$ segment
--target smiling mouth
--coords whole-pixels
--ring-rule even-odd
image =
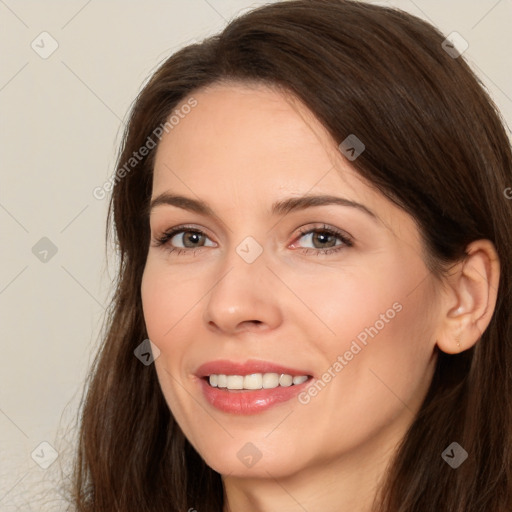
[[[247,375],[236,375],[214,374],[203,377],[210,387],[233,392],[241,392],[290,387],[302,384],[313,377],[309,375],[297,375],[293,376],[288,374],[270,372],[268,373],[255,373]]]
[[[295,397],[313,381],[314,377],[306,373],[298,372],[293,375],[277,371],[268,371],[264,373],[247,373],[238,368],[239,372],[245,374],[217,374],[205,372],[198,380],[204,399],[212,406],[223,413],[237,415],[249,415],[261,413],[281,403],[287,402]],[[277,370],[276,365],[271,365],[275,368],[268,368]]]

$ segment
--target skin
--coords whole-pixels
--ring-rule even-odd
[[[231,83],[213,85],[194,94],[198,105],[161,139],[155,159],[152,199],[167,191],[207,202],[215,215],[205,215],[172,205],[157,205],[149,215],[152,237],[142,282],[143,310],[149,337],[161,352],[155,363],[163,394],[180,427],[207,464],[222,475],[226,499],[225,511],[369,511],[379,480],[427,392],[435,365],[437,348],[454,353],[471,347],[488,325],[494,306],[500,267],[491,242],[477,240],[468,249],[469,257],[442,280],[430,273],[425,263],[421,239],[415,221],[361,179],[322,126],[299,101],[262,85]],[[262,359],[305,370],[318,379],[351,347],[352,341],[397,303],[402,307],[339,372],[306,405],[294,399],[255,415],[241,416],[220,412],[204,400],[194,373],[202,363],[216,359]],[[280,215],[269,214],[273,202],[307,194],[331,194],[364,204],[376,217],[350,206],[322,205]],[[183,231],[162,247],[153,242],[166,231],[185,222],[204,232],[207,237],[191,239]],[[335,237],[317,239],[299,233],[298,228],[322,230],[327,225],[349,234],[354,244],[349,247]],[[235,250],[248,235],[254,238],[264,251],[251,263],[245,262]],[[261,459],[249,469],[236,454],[249,441],[261,452]],[[339,252],[321,254],[333,244],[342,244]],[[172,245],[188,252],[168,252]]]

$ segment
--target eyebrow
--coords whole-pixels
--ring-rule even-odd
[[[379,217],[363,204],[341,197],[330,195],[304,195],[306,196],[293,197],[278,201],[273,204],[270,211],[271,215],[284,215],[293,211],[297,211],[312,207],[330,205],[338,205],[355,208],[367,214],[375,220]],[[155,208],[161,205],[170,205],[207,216],[216,216],[211,207],[204,201],[170,193],[164,192],[151,201],[149,208],[149,214]]]

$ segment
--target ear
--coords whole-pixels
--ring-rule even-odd
[[[436,338],[439,349],[446,353],[453,354],[469,349],[478,341],[489,324],[495,309],[499,284],[500,270],[499,258],[492,241],[482,239],[473,242],[466,247],[466,257],[454,266],[452,270],[445,279],[447,286],[443,295],[442,317]]]

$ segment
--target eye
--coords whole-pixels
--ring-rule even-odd
[[[300,230],[300,235],[296,240],[304,240],[306,244],[310,244],[310,247],[305,247],[301,244],[298,248],[302,248],[303,252],[308,254],[312,251],[319,254],[330,254],[341,250],[346,247],[351,247],[353,243],[349,235],[340,231],[341,230],[323,225],[325,226],[309,229],[304,229]],[[293,245],[297,245],[295,241]]]
[[[206,246],[215,246],[203,231],[198,229],[185,226],[177,226],[155,238],[154,243],[154,247],[167,246],[167,251],[172,252],[176,251],[180,254],[192,251],[195,254],[194,250]]]
[[[337,252],[347,247],[354,246],[351,237],[347,234],[335,228],[324,225],[321,227],[316,227],[308,229],[300,229],[298,237],[291,247],[296,248],[305,254],[309,254],[312,252],[318,255],[325,255]],[[194,255],[204,247],[215,247],[216,245],[203,231],[195,227],[182,225],[171,229],[156,237],[153,242],[155,247],[164,247],[170,253],[176,252],[178,255],[183,254],[190,254]],[[310,244],[310,247],[304,247],[303,243]],[[305,240],[302,244],[296,243],[300,240]]]

